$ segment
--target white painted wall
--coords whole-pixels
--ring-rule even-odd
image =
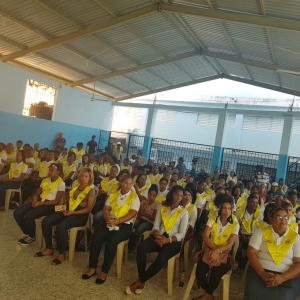
[[[106,130],[111,130],[113,109],[111,101],[106,102],[98,101],[91,102],[89,99],[91,94],[80,90],[63,85],[41,76],[5,63],[0,63],[0,111],[21,115],[25,96],[27,81],[30,78],[58,87],[58,92],[53,119],[54,121],[83,126]]]

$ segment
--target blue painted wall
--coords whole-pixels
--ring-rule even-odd
[[[20,139],[25,143],[32,145],[37,142],[40,144],[41,148],[48,147],[46,148],[52,149],[54,145],[54,141],[59,131],[64,132],[64,136],[67,141],[66,147],[76,146],[77,142],[83,142],[84,146],[91,139],[92,135],[96,135],[96,141],[98,141],[100,133],[100,129],[93,128],[75,125],[59,122],[46,120],[8,113],[0,112],[0,141],[4,143],[12,142],[15,146],[16,141]]]

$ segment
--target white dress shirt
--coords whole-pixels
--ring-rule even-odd
[[[178,218],[174,226],[168,235],[171,237],[175,236],[177,239],[177,241],[181,241],[185,236],[187,230],[188,222],[188,212],[185,210],[183,214]],[[161,205],[159,205],[158,209],[154,223],[153,230],[158,230],[160,235],[161,235],[166,232],[166,230],[162,220],[161,209],[160,210]],[[168,208],[168,216],[170,217],[175,213],[178,208],[182,208],[179,206],[171,211],[169,207]]]
[[[188,225],[189,225],[193,228],[194,228],[196,220],[197,220],[197,208],[195,205],[194,207],[190,214],[189,213]],[[188,203],[185,208],[187,209],[190,204],[191,206],[191,203]]]
[[[250,240],[249,245],[259,251],[258,254],[258,259],[262,267],[265,269],[277,272],[285,272],[290,268],[293,263],[293,258],[295,257],[300,258],[300,239],[299,234],[296,239],[293,245],[288,252],[279,265],[275,264],[270,254],[266,244],[263,237],[263,233],[261,228],[254,232]],[[281,245],[284,239],[288,232],[288,228],[284,235],[280,237],[272,228],[273,237],[277,245]]]

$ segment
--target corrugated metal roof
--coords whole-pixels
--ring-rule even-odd
[[[204,17],[197,15],[169,12],[164,9],[136,19],[129,19],[124,23],[116,24],[98,32],[93,32],[48,48],[41,47],[40,52],[17,58],[15,63],[21,63],[41,71],[51,73],[55,76],[74,81],[97,75],[139,66],[145,63],[161,60],[194,50],[198,48],[227,55],[232,59],[241,58],[272,64],[277,64],[278,68],[286,67],[300,71],[300,32],[296,30],[284,30],[234,22]],[[0,5],[0,12],[5,18],[0,19],[0,54],[4,56],[17,51],[40,44],[46,41],[75,32],[82,28],[96,25],[145,7],[152,5],[156,1],[142,0],[91,0],[71,1],[49,0],[30,1],[18,0],[1,0]],[[117,98],[142,93],[146,93],[156,89],[165,88],[178,84],[190,84],[195,80],[211,76],[222,73],[251,80],[275,86],[280,88],[280,84],[291,91],[300,89],[300,76],[276,72],[265,69],[239,63],[224,59],[217,59],[209,57],[194,56],[188,58],[166,63],[133,72],[131,70],[120,76],[112,77],[96,84],[96,89]],[[168,1],[169,5],[178,4],[208,10],[210,2],[216,11],[231,11],[244,14],[263,16],[260,0],[183,0]],[[291,20],[300,20],[300,2],[296,0],[264,0],[265,10],[267,17]],[[92,82],[86,86],[94,87]]]

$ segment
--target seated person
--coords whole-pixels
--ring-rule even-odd
[[[69,187],[72,185],[74,175],[76,171],[76,166],[75,162],[76,158],[75,154],[71,152],[69,152],[67,160],[68,161],[63,164],[63,179],[65,183],[66,186]]]
[[[182,242],[186,233],[188,222],[188,214],[186,210],[180,206],[180,203],[183,198],[184,192],[183,187],[176,185],[168,194],[165,201],[158,208],[153,228],[153,234],[140,244],[137,250],[137,266],[139,275],[139,279],[126,288],[126,293],[129,294],[133,293],[137,294],[141,294],[145,286],[145,283],[159,272],[167,263],[169,259],[179,253],[181,249]],[[153,263],[152,263],[146,271],[147,254],[153,252],[158,252],[158,255]]]
[[[246,266],[247,262],[246,251],[247,250],[249,241],[253,233],[253,229],[257,222],[262,221],[263,217],[258,207],[259,205],[259,201],[256,195],[250,194],[247,200],[247,206],[241,209],[236,212],[236,216],[240,225],[239,236],[240,241],[236,259],[239,263],[238,267],[235,271],[235,276],[240,276],[244,270]]]
[[[107,173],[107,166],[108,165],[104,164],[104,158],[101,154],[98,159],[98,163],[96,164],[94,164],[94,169],[93,167],[94,173],[94,184],[96,185],[100,184],[102,180],[106,177]]]
[[[39,165],[42,161],[46,160],[45,153],[46,153],[44,149],[41,149],[39,152],[35,152],[39,155],[35,156],[35,163],[34,170],[37,170],[39,166]]]
[[[82,158],[85,153],[86,153],[85,149],[83,149],[83,144],[82,142],[78,142],[76,148],[72,148],[71,150],[75,155],[75,160],[74,162],[77,167],[80,163],[82,163]]]
[[[170,191],[173,187],[177,185],[177,183],[174,179],[170,179],[168,187],[168,191]]]
[[[148,196],[148,191],[150,187],[150,183],[148,182],[147,181],[147,176],[144,174],[139,174],[136,181],[136,184],[134,184],[134,190],[138,196],[140,200],[140,201],[147,200]]]
[[[162,177],[161,173],[160,175],[159,173],[159,169],[157,165],[153,165],[152,170],[152,171],[148,176],[148,177],[150,180],[151,184],[154,184],[159,185],[159,182]]]
[[[300,239],[297,233],[288,227],[288,222],[289,218],[287,212],[283,208],[277,207],[271,213],[271,225],[263,227],[254,232],[250,240],[247,252],[250,265],[247,271],[247,277],[244,295],[244,300],[263,300],[267,299],[278,300],[294,300],[299,296],[300,292]]]
[[[49,168],[48,177],[43,180],[40,187],[37,191],[33,199],[33,203],[26,203],[22,205],[17,207],[14,211],[14,217],[19,226],[25,235],[18,241],[22,245],[26,245],[30,244],[35,241],[36,237],[36,226],[35,219],[51,214],[54,212],[55,205],[59,204],[64,194],[65,188],[65,184],[60,176],[62,169],[62,164],[51,164]]]
[[[296,218],[294,214],[293,213],[293,207],[291,203],[286,201],[283,201],[283,203],[281,205],[282,208],[286,210],[289,217],[288,225],[290,229],[291,229],[298,233],[298,224],[296,222]]]
[[[134,224],[133,229],[135,229],[136,230],[132,232],[128,245],[129,253],[133,252],[133,251],[136,246],[136,244],[140,238],[142,234],[146,231],[152,230],[155,217],[157,212],[158,204],[155,200],[156,197],[158,192],[158,189],[156,185],[151,185],[151,186],[148,192],[148,198],[142,201],[140,207],[137,218]],[[146,175],[140,174],[144,177]]]
[[[254,232],[258,229],[266,226],[271,225],[271,211],[278,206],[273,202],[271,202],[267,204],[263,214],[263,220],[259,221],[257,221],[253,229],[253,233]]]
[[[166,171],[162,173],[163,178],[162,176],[162,178],[168,179],[167,180],[169,184],[170,179],[170,175],[169,171]]]
[[[49,256],[54,253],[52,242],[52,226],[58,226],[57,231],[57,248],[59,253],[57,257],[52,261],[51,265],[57,265],[64,261],[68,242],[68,230],[74,227],[81,227],[86,225],[90,213],[95,203],[95,190],[93,187],[93,172],[88,168],[82,168],[78,176],[78,180],[79,186],[72,189],[69,194],[69,199],[66,211],[55,212],[47,216],[42,222],[42,230],[46,245],[46,249],[35,254],[36,257]]]
[[[120,188],[112,192],[107,199],[107,200],[103,209],[103,214],[105,221],[97,226],[94,233],[90,244],[89,265],[89,269],[82,275],[82,279],[87,279],[96,274],[98,260],[103,244],[105,243],[104,261],[101,268],[101,272],[96,280],[96,284],[102,284],[106,281],[107,275],[115,258],[118,244],[130,238],[132,230],[132,225],[140,207],[140,202],[137,195],[131,190],[132,186],[132,180],[131,176],[125,176],[120,183]]]
[[[193,193],[191,189],[187,187],[186,187],[184,191],[184,196],[181,202],[181,206],[185,208],[187,210],[189,218],[188,221],[188,229],[185,236],[183,243],[183,245],[192,238],[195,225],[197,218],[197,210],[196,206],[192,203],[193,195]]]
[[[124,169],[128,170],[131,175],[132,171],[132,168],[130,164],[129,163],[129,158],[125,158],[123,161],[123,164],[121,164],[120,169],[120,170],[124,170]]]
[[[205,291],[204,295],[193,299],[202,300],[213,300],[213,293],[218,286],[224,274],[225,274],[231,269],[231,265],[228,259],[228,255],[236,240],[239,230],[239,224],[233,217],[233,205],[232,198],[224,196],[220,204],[217,219],[209,219],[205,228],[203,236],[203,240],[205,245],[204,252],[197,265],[196,272],[196,276],[198,284]]]
[[[9,166],[11,162],[15,162],[16,158],[16,153],[14,150],[14,145],[11,143],[7,143],[5,147],[5,151],[3,155],[6,156],[6,159],[2,158],[2,162],[4,165],[0,173],[0,180],[6,176],[3,176],[3,175],[8,173],[9,169]]]
[[[159,182],[158,188],[159,187],[157,196],[155,200],[160,203],[162,203],[166,198],[167,193],[168,195],[169,190],[167,189],[168,183],[166,179],[165,178],[161,178]]]
[[[197,191],[196,200],[195,204],[197,208],[197,214],[199,215],[204,208],[205,210],[205,206],[207,202],[211,200],[211,195],[208,193],[206,193],[207,188],[207,184],[205,180],[203,181],[199,181],[197,185]],[[210,197],[209,198],[209,199],[206,198]]]
[[[9,172],[4,176],[0,182],[0,211],[4,211],[5,207],[5,198],[6,190],[9,189],[18,189],[20,186],[23,180],[24,179],[28,169],[28,167],[25,163],[25,155],[24,150],[20,150],[16,152],[16,162],[12,162],[10,165]]]
[[[59,160],[60,154],[61,153],[57,150],[55,150],[54,153],[53,163],[61,163],[60,158]]]

